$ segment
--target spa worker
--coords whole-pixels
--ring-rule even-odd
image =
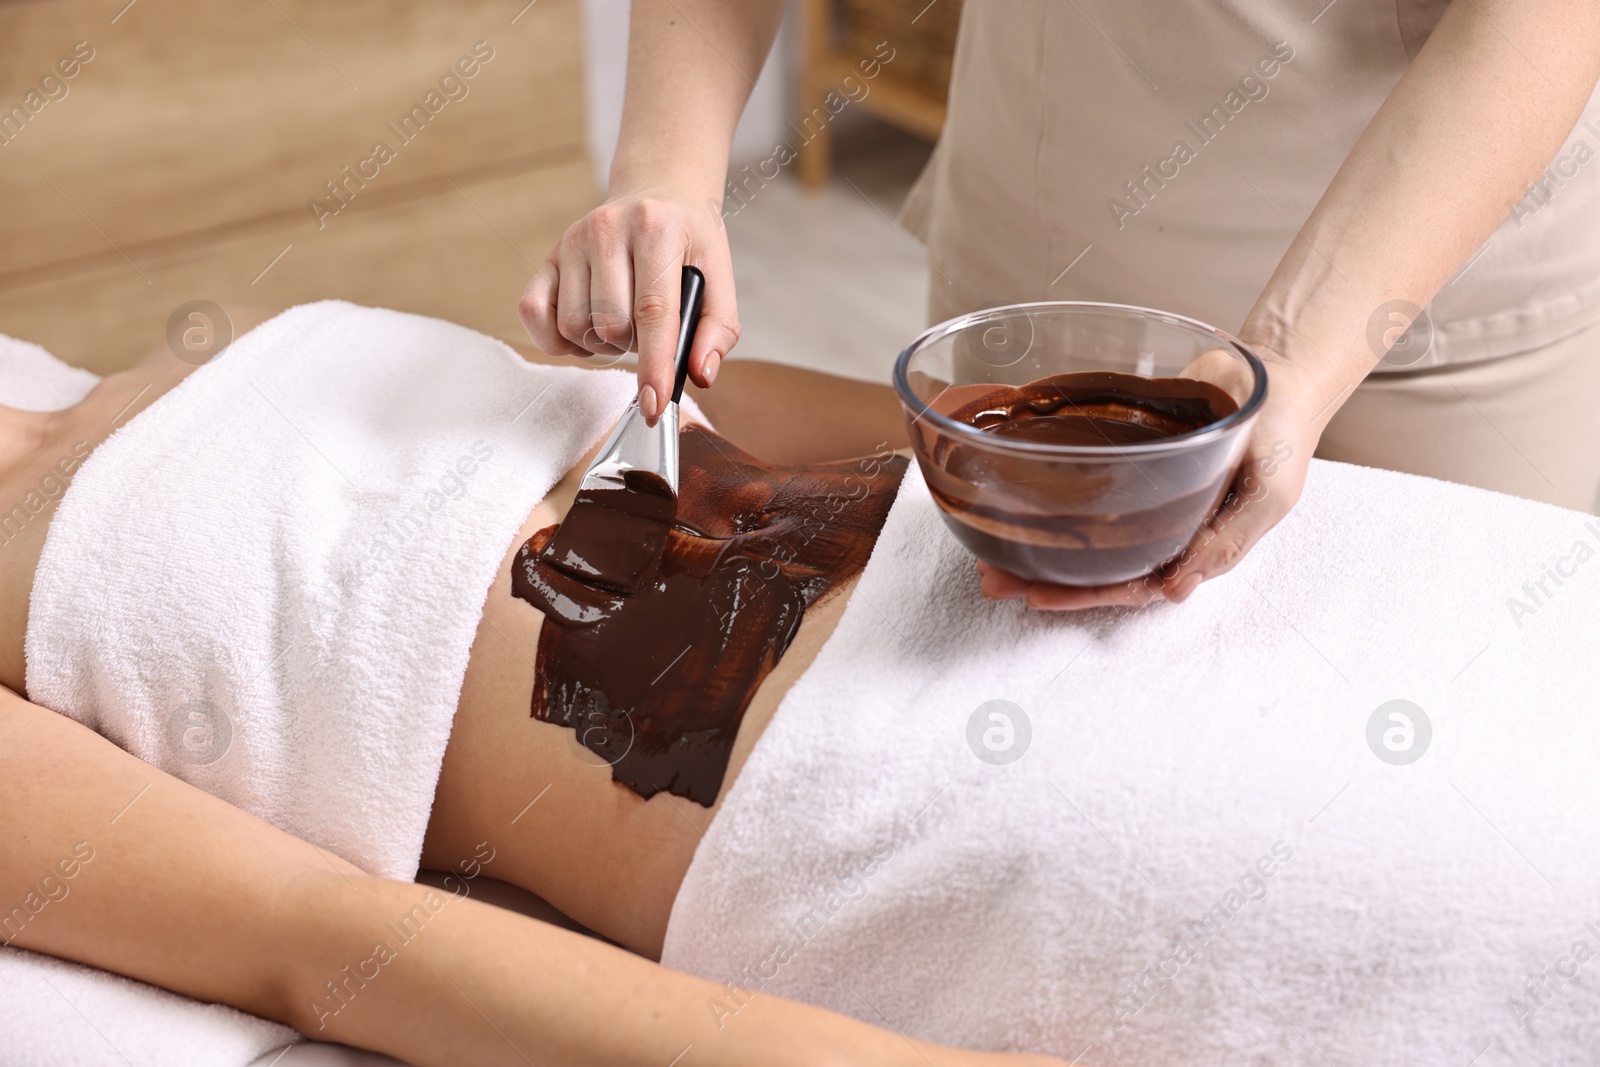
[[[1600,480],[1600,160],[1600,100],[1600,5],[1587,0],[968,0],[963,12],[944,133],[902,216],[929,250],[932,322],[997,303],[1079,298],[1159,307],[1231,329],[1267,362],[1271,386],[1231,501],[1162,582],[1160,594],[1180,602],[1202,581],[1228,571],[1298,500],[1312,455],[1428,475],[1591,510]],[[640,401],[648,414],[668,390],[680,263],[698,265],[708,284],[690,375],[705,388],[740,335],[730,257],[720,214],[732,133],[783,16],[782,0],[634,0],[624,116],[607,201],[572,226],[526,289],[518,309],[534,341],[552,354],[640,351]],[[985,567],[984,593],[1062,609],[1148,600],[1138,583],[1092,589],[1046,588]]]

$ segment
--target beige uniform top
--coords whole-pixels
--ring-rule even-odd
[[[1352,146],[1435,26],[1448,0],[1337,0],[1318,15],[1318,0],[967,0],[955,58],[948,123],[929,165],[909,197],[902,219],[926,242],[933,267],[931,313],[936,320],[992,304],[1049,299],[1083,299],[1156,306],[1236,331]],[[1526,351],[1570,335],[1600,317],[1600,103],[1598,92],[1545,176],[1429,307],[1435,340],[1417,366],[1471,361]],[[1460,152],[1471,155],[1477,132],[1466,130]]]

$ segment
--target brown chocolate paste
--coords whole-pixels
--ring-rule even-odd
[[[558,527],[541,529],[521,548],[513,572],[513,593],[543,612],[532,701],[533,717],[575,729],[582,744],[611,764],[613,779],[647,799],[662,790],[711,807],[720,791],[737,729],[756,689],[783,656],[809,606],[864,568],[891,505],[907,461],[886,451],[867,459],[789,468],[763,463],[699,426],[680,433],[680,484],[675,521],[664,537],[664,549],[631,594],[618,592],[573,569],[556,566],[544,553]]]
[[[1190,432],[1217,421],[1238,408],[1229,394],[1211,383],[1185,378],[1153,379],[1112,372],[1080,372],[1051,376],[1022,386],[997,390],[957,410],[952,417],[999,437],[1056,444],[1105,446],[1135,443]]]
[[[1234,472],[1219,458],[1227,449],[1223,442],[1176,454],[1141,455],[1133,462],[1117,448],[1192,432],[1231,414],[1239,407],[1230,395],[1210,382],[1181,378],[1152,379],[1111,372],[1079,372],[1052,376],[1021,386],[996,388],[957,407],[949,416],[1001,439],[1066,445],[1106,447],[1105,462],[1078,456],[1057,459],[972,447],[948,435],[935,442],[928,485],[955,521],[951,529],[980,557],[1024,575],[1070,585],[1105,585],[1143,575],[1177,554],[1222,500]]]
[[[623,488],[579,489],[575,501],[543,555],[550,564],[577,579],[619,593],[634,593],[662,554],[677,508],[677,495],[667,481],[651,470],[630,470],[623,473]]]

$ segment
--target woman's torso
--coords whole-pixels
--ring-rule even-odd
[[[8,536],[0,546],[0,684],[25,695],[24,647],[29,599],[51,518],[73,475],[86,457],[119,428],[184,380],[197,367],[177,359],[163,346],[153,349],[131,369],[105,377],[80,403],[64,411],[47,413],[0,411],[0,416],[27,428],[34,436],[27,454],[0,466],[0,499],[7,502],[16,518],[6,528]],[[238,312],[235,325],[242,331],[266,316]]]
[[[559,521],[569,508],[591,453],[536,508],[507,552],[487,599],[436,795],[423,860],[425,867],[457,870],[463,860],[494,852],[483,873],[527,887],[580,923],[638,951],[658,956],[674,899],[697,846],[748,755],[788,689],[813,660],[837,623],[856,581],[853,577],[807,611],[792,643],[772,673],[760,684],[741,720],[717,804],[710,808],[663,791],[646,801],[612,778],[611,766],[578,742],[575,730],[534,719],[530,704],[542,616],[512,593],[511,571],[521,544],[536,531]]]
[[[536,531],[562,521],[593,451],[565,474],[531,513],[504,555],[474,640],[422,856],[424,865],[451,871],[493,852],[482,873],[529,888],[581,923],[641,952],[658,953],[674,897],[702,835],[717,811],[663,792],[647,801],[612,780],[609,766],[575,742],[575,731],[533,719],[530,703],[542,616],[511,593],[511,568],[522,543]],[[158,347],[130,370],[106,377],[79,406],[49,415],[9,412],[39,436],[26,456],[0,468],[0,499],[19,498],[55,470],[60,453],[81,461],[117,429],[182,382],[195,368]],[[24,693],[24,651],[30,594],[59,492],[0,551],[0,683]],[[810,608],[784,657],[757,689],[739,725],[720,799],[788,688],[815,656],[843,610],[853,579]],[[233,316],[240,334],[265,316]],[[541,363],[546,357],[526,349],[524,355]]]

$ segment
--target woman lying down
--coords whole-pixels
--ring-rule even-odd
[[[418,1063],[1047,1063],[969,1048],[1012,1049],[1094,1064],[1584,1063],[1600,1041],[1600,1013],[1581,967],[1600,947],[1600,850],[1590,848],[1598,733],[1579,671],[1596,610],[1577,593],[1542,607],[1538,626],[1499,626],[1501,590],[1441,589],[1404,567],[1522,569],[1489,562],[1535,526],[1579,520],[1558,510],[1408,477],[1409,515],[1460,517],[1461,493],[1473,493],[1475,538],[1404,518],[1350,521],[1353,468],[1324,469],[1277,544],[1315,543],[1327,580],[1294,582],[1306,556],[1269,552],[1184,606],[1050,618],[988,600],[895,446],[904,434],[888,391],[785,368],[733,363],[683,434],[680,517],[654,570],[628,595],[578,580],[545,552],[601,435],[631,395],[630,375],[527,362],[493,340],[439,321],[325,302],[272,317],[197,371],[161,349],[59,413],[0,410],[0,502],[73,478],[61,499],[10,514],[0,569],[0,905],[20,900],[81,843],[92,851],[65,906],[0,915],[9,944],[92,965]],[[413,882],[419,867],[492,876],[533,891],[607,942]],[[1427,733],[1411,764],[1375,740],[1396,722]],[[1410,712],[1370,730],[1372,710],[1403,694]]]

